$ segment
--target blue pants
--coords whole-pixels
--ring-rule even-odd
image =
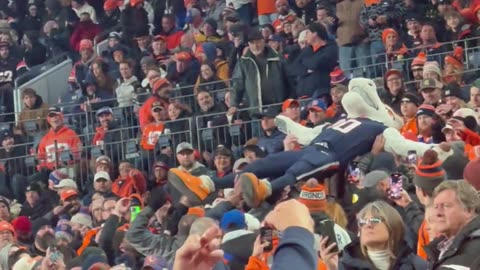
[[[326,173],[330,172],[338,167],[339,163],[334,153],[315,145],[311,145],[300,151],[291,151],[281,152],[269,155],[246,166],[242,172],[243,173],[249,172],[254,174],[259,178],[268,178],[272,186],[272,193],[282,191],[286,186],[293,185],[298,181],[307,179],[314,176],[322,177]],[[234,186],[234,182],[237,174],[231,174],[221,178],[213,179],[216,189],[230,188]]]
[[[371,62],[370,59],[370,48],[368,43],[361,43],[354,46],[339,46],[339,60],[340,68],[345,71],[345,73],[350,79],[350,75],[354,77],[360,77],[364,76],[364,69],[366,69]],[[353,65],[354,60],[356,65]],[[369,73],[369,70],[365,70],[368,72]],[[369,74],[365,74],[368,76]]]

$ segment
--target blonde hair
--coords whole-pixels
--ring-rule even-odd
[[[364,206],[357,216],[357,220],[362,219],[368,214],[373,216],[380,217],[387,228],[389,235],[387,245],[387,249],[392,260],[396,259],[395,255],[403,244],[404,240],[405,230],[405,226],[401,216],[394,208],[387,203],[383,201],[374,201]],[[360,242],[362,254],[368,259],[367,251],[367,247]],[[360,240],[362,237],[360,232],[360,234]]]
[[[433,196],[434,199],[437,196],[442,192],[447,190],[451,190],[455,193],[457,201],[461,204],[464,209],[468,210],[479,213],[478,212],[480,205],[480,199],[478,195],[477,190],[470,184],[464,180],[448,180],[443,182],[434,189]]]
[[[336,224],[345,229],[347,229],[346,228],[348,224],[348,220],[345,212],[341,205],[334,201],[327,201],[327,206],[326,204],[325,212]]]

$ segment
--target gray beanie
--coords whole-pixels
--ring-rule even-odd
[[[387,172],[379,170],[375,170],[370,172],[365,176],[363,184],[364,187],[367,188],[375,187],[380,181],[385,179],[389,177],[389,175]]]

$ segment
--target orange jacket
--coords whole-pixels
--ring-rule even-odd
[[[418,134],[418,130],[417,125],[416,118],[411,118],[413,119],[406,119],[406,120],[405,124],[401,127],[400,132],[402,135],[406,133],[406,132],[410,132],[414,134]]]
[[[104,127],[100,126],[101,127],[97,127],[96,130],[95,134],[92,140],[92,145],[97,145],[98,142],[103,141],[104,136],[105,136],[107,130]]]
[[[141,129],[143,129],[145,125],[153,121],[153,117],[151,112],[151,108],[152,104],[156,101],[161,101],[163,109],[167,112],[168,108],[169,103],[164,100],[152,95],[153,96],[149,97],[141,107],[138,114],[139,122]]]
[[[98,228],[96,228],[89,231],[88,231],[83,239],[82,245],[80,247],[77,251],[77,255],[80,256],[81,256],[83,252],[90,244],[93,238],[94,240],[97,233],[98,233],[100,229]]]
[[[163,134],[164,130],[164,124],[162,123],[151,123],[146,125],[143,129],[142,136],[140,142],[141,147],[145,150],[154,150],[160,136]]]
[[[269,270],[269,268],[267,264],[262,260],[256,257],[252,256],[249,259],[248,263],[245,268],[245,270]],[[327,268],[323,261],[319,258],[319,260],[317,266],[317,270],[327,270]]]
[[[79,159],[81,155],[82,143],[77,134],[71,129],[63,125],[57,132],[52,129],[49,130],[40,141],[38,147],[38,157],[40,161],[40,167],[45,167],[50,169],[54,169],[56,165],[57,158],[56,154],[66,150],[71,150],[74,159]]]
[[[262,1],[257,1],[257,14],[260,15],[265,15],[269,14],[276,13],[276,11],[275,0],[260,0]]]
[[[121,198],[128,197],[131,195],[136,193],[142,195],[146,192],[147,186],[146,180],[143,174],[139,171],[133,168],[130,175],[125,179],[117,178],[112,185],[112,192]]]
[[[426,260],[427,259],[427,255],[424,248],[430,241],[428,232],[427,231],[427,225],[425,220],[424,220],[419,229],[418,235],[417,250],[417,255],[422,258]]]

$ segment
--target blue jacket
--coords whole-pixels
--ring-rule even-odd
[[[270,270],[290,270],[294,269],[311,270],[317,269],[317,254],[314,248],[314,238],[312,233],[301,227],[290,227],[285,230],[274,255],[273,264]]]
[[[268,136],[265,134],[259,138],[257,144],[267,155],[283,151],[284,148],[283,143],[284,138],[285,139],[286,135],[278,130],[277,128],[272,134],[272,135]]]

